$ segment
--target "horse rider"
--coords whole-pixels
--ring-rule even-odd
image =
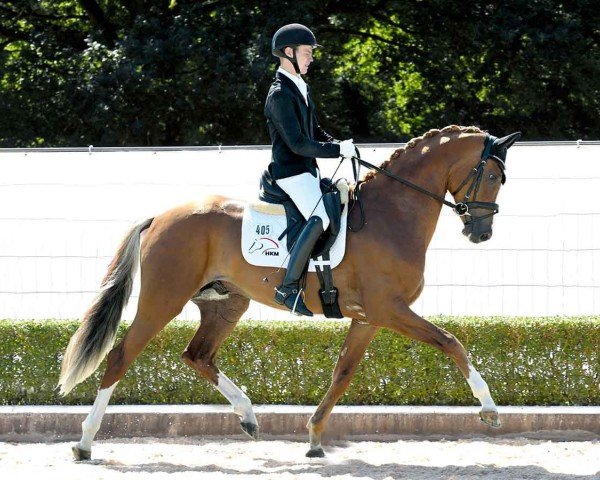
[[[319,46],[312,31],[302,24],[290,24],[279,28],[272,39],[272,54],[279,58],[279,67],[266,99],[264,110],[272,143],[271,175],[277,185],[287,193],[307,222],[291,250],[287,270],[282,284],[275,289],[275,302],[288,307],[292,313],[308,316],[313,315],[304,303],[302,290],[299,286],[299,282],[316,242],[330,224],[321,196],[320,177],[316,157],[324,158],[351,157],[356,151],[352,139],[337,141],[319,126],[310,89],[301,76],[306,74],[313,59],[313,49]]]

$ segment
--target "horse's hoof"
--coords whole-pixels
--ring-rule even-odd
[[[84,450],[80,448],[76,445],[72,446],[72,450],[75,461],[81,461],[90,460],[91,458],[91,451]]]
[[[494,428],[499,428],[501,425],[499,418],[498,412],[494,410],[483,410],[478,413],[482,422]]]
[[[325,457],[325,453],[321,447],[317,447],[319,448],[312,448],[306,453],[306,457],[313,458],[321,458]]]
[[[241,422],[241,427],[244,432],[245,433],[253,439],[258,441],[259,433],[259,429],[258,425],[253,423],[247,422]]]

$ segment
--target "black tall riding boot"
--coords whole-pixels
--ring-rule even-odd
[[[308,219],[307,223],[300,234],[291,252],[286,273],[282,285],[276,288],[275,298],[276,302],[282,305],[286,305],[292,313],[308,316],[313,316],[313,314],[305,305],[302,297],[302,293],[299,287],[299,280],[309,260],[310,255],[320,235],[324,232],[321,218],[313,216]]]

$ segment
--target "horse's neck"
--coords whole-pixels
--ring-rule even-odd
[[[365,185],[365,204],[378,215],[382,215],[381,222],[377,222],[381,227],[392,232],[396,235],[400,232],[409,232],[410,236],[419,239],[418,243],[426,249],[430,242],[437,224],[442,206],[441,202],[430,197],[425,194],[384,176],[381,172],[372,181]],[[440,197],[444,197],[446,191],[447,177],[449,169],[443,157],[431,155],[430,158],[406,158],[406,163],[401,162],[405,159],[401,157],[389,163],[388,170],[398,176]]]

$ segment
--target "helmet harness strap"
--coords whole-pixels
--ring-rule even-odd
[[[296,55],[296,46],[290,46],[288,47],[293,49],[291,50],[293,51],[292,56],[288,56],[284,51],[286,47],[282,50],[282,52],[285,58],[289,60],[292,64],[297,75],[301,74]]]

